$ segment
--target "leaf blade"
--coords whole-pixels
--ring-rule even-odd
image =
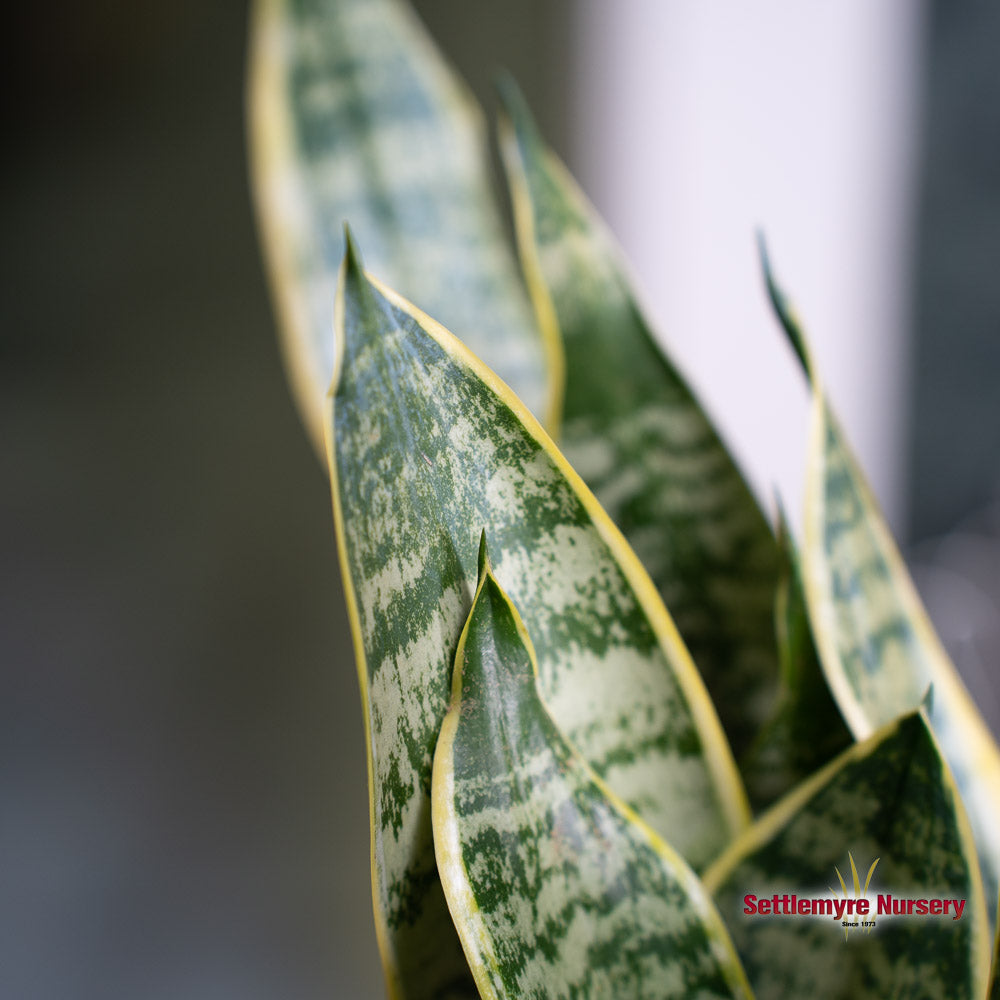
[[[646,574],[610,521],[542,429],[505,385],[441,326],[363,272],[349,252],[336,306],[341,351],[329,409],[331,477],[343,573],[367,704],[377,904],[388,948],[396,930],[426,941],[455,937],[441,922],[439,888],[433,886],[428,793],[433,748],[451,694],[448,683],[455,648],[476,587],[478,535],[487,524],[501,554],[496,573],[524,607],[533,633],[548,704],[563,730],[618,793],[677,840],[695,864],[706,862],[749,819],[745,796],[717,719],[693,666]],[[434,920],[424,921],[423,895],[429,899]]]
[[[304,423],[322,452],[323,399],[329,385],[335,350],[331,322],[343,222],[348,221],[365,244],[371,268],[449,324],[551,425],[559,419],[559,345],[555,332],[537,329],[495,206],[480,111],[446,63],[408,5],[400,0],[257,0],[253,18],[248,96],[253,189],[286,363]]]
[[[992,890],[1000,876],[1000,830],[995,822],[1000,795],[1000,752],[937,636],[876,501],[830,407],[801,324],[777,283],[762,247],[765,276],[773,307],[808,376],[813,394],[805,502],[803,557],[806,597],[823,668],[835,700],[856,738],[863,738],[897,716],[924,703],[929,693],[928,716],[961,792],[980,847],[980,856]]]
[[[435,843],[446,894],[482,997],[641,996],[650,1000],[699,996],[749,997],[749,989],[723,925],[698,880],[683,861],[606,789],[561,735],[542,704],[531,643],[521,618],[486,565],[457,650],[452,702],[435,755],[433,795]]]
[[[772,532],[713,425],[679,372],[663,354],[638,307],[613,240],[565,168],[544,145],[515,86],[507,80],[501,94],[507,116],[501,121],[501,147],[511,190],[522,267],[538,316],[555,314],[564,339],[566,385],[561,447],[629,540],[656,583],[708,687],[738,760],[774,709],[778,670],[772,623],[772,599],[778,576],[778,556]]]
[[[824,1000],[849,996],[877,997],[913,994],[943,1000],[973,999],[984,994],[988,963],[987,919],[974,841],[957,790],[924,716],[917,712],[887,725],[849,749],[771,809],[733,843],[704,876],[729,927],[752,984],[761,1000],[794,995]],[[750,892],[762,899],[795,892],[805,898],[824,897],[831,872],[836,871],[846,897],[848,891],[837,867],[849,855],[878,858],[879,892],[906,898],[946,895],[966,900],[962,920],[882,919],[870,936],[845,940],[838,933],[840,921],[782,916],[764,920],[743,915],[744,895]]]

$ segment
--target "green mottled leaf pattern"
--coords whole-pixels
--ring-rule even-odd
[[[989,949],[986,914],[974,844],[958,794],[923,715],[919,711],[886,726],[862,744],[855,745],[758,820],[706,873],[705,882],[714,894],[758,999],[807,997],[811,1000],[854,1000],[858,997],[908,997],[926,1000],[973,1000],[986,994]],[[876,926],[869,934],[859,928],[846,935],[833,916],[747,915],[744,911],[746,893],[765,899],[794,893],[800,898],[828,898],[838,883],[835,867],[849,872],[849,852],[862,874],[877,857],[878,865],[867,893]],[[879,893],[900,899],[936,897],[965,900],[961,918],[922,916],[877,916]]]
[[[654,580],[702,674],[738,759],[773,710],[779,672],[771,617],[778,572],[778,557],[772,533],[723,443],[680,374],[663,355],[637,305],[610,236],[566,170],[541,141],[519,95],[509,82],[503,89],[510,120],[503,125],[501,145],[512,190],[522,264],[538,315],[544,320],[554,313],[565,342],[566,390],[560,447],[623,533]]]
[[[544,695],[557,723],[608,784],[697,866],[710,860],[748,819],[744,793],[712,706],[654,588],[627,545],[538,424],[503,384],[442,327],[364,273],[349,252],[338,297],[336,324],[341,351],[331,405],[331,469],[340,550],[370,732],[375,894],[390,980],[409,983],[408,966],[445,953],[449,928],[431,850],[429,799],[432,753],[449,698],[452,662],[477,582],[476,552],[480,531],[486,526],[499,555],[495,573],[524,611],[535,644]],[[436,995],[434,982],[421,995]]]
[[[459,334],[543,419],[558,419],[558,347],[553,336],[543,345],[494,204],[487,151],[478,108],[444,62],[408,5],[400,0],[257,0],[252,34],[250,101],[254,188],[289,367],[305,422],[322,450],[322,404],[333,369],[332,311],[345,220],[363,242],[371,268]],[[553,356],[552,380],[548,379],[546,351]]]
[[[540,700],[531,644],[520,618],[483,557],[479,587],[457,651],[452,702],[436,749],[433,778],[434,839],[439,869],[450,909],[483,998],[662,1000],[672,998],[749,997],[749,988],[726,932],[707,893],[688,866],[608,791],[561,735]]]
[[[849,745],[853,740],[829,692],[812,636],[801,580],[800,559],[783,514],[779,511],[778,538],[782,567],[775,603],[775,624],[781,668],[781,682],[775,715],[764,727],[740,763],[751,801],[758,806],[769,804],[811,775]]]
[[[813,395],[805,505],[803,557],[806,597],[818,648],[831,692],[856,738],[864,738],[878,726],[925,702],[930,692],[928,715],[969,813],[990,887],[995,889],[1000,870],[1000,751],[941,645],[876,502],[830,408],[799,322],[774,280],[764,256],[765,271],[772,302],[786,332],[809,377]]]

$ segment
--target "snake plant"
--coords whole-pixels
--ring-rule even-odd
[[[717,430],[644,318],[611,235],[539,133],[513,82],[502,82],[499,140],[513,211],[515,240],[509,245],[493,185],[483,116],[403,0],[257,0],[252,23],[249,98],[252,172],[260,226],[291,383],[307,428],[330,474],[337,541],[360,682],[368,755],[374,921],[391,998],[925,997],[981,1000],[998,992],[990,917],[1000,866],[1000,753],[939,644],[834,415],[801,327],[764,261],[775,314],[807,374],[813,400],[803,539],[762,513]]]

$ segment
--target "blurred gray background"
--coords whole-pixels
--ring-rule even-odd
[[[0,322],[2,569],[0,588],[0,996],[21,998],[374,998],[383,994],[370,913],[365,777],[360,707],[338,576],[327,485],[286,392],[250,209],[242,131],[246,6],[183,1],[168,5],[67,4],[21,11],[11,23],[1,98],[4,116]],[[997,475],[1000,290],[994,271],[1000,242],[1000,12],[985,3],[929,3],[917,235],[912,250],[915,361],[909,399],[910,536],[926,587],[961,660],[985,676],[985,709],[996,684],[998,573]],[[418,7],[488,104],[492,70],[502,64],[517,74],[556,148],[570,149],[566,89],[571,3],[423,1]]]

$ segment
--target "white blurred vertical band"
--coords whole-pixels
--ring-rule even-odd
[[[801,382],[766,304],[753,240],[756,228],[765,231],[778,278],[796,303],[813,342],[830,394],[891,521],[898,530],[905,514],[902,494],[907,361],[907,310],[923,4],[909,0],[763,0],[752,4],[691,0],[583,0],[574,6],[573,163],[581,181],[622,242],[657,328],[719,422],[765,503],[776,486],[795,517],[800,507],[805,414]]]

